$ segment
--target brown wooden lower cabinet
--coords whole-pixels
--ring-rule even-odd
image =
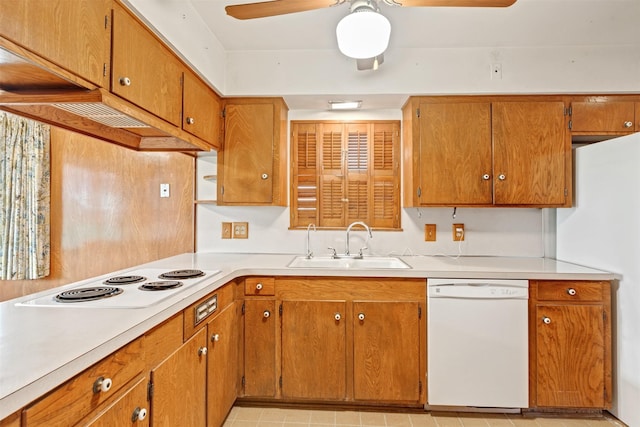
[[[346,339],[348,319],[346,309],[346,301],[306,301],[283,301],[281,319],[282,351],[281,355],[282,373],[282,397],[292,399],[323,399],[341,401],[346,400],[346,380],[347,362]]]
[[[208,323],[207,327],[210,350],[208,354],[207,369],[207,425],[212,427],[221,426],[234,403],[238,393],[239,348],[240,312],[241,304],[234,302]]]
[[[86,423],[86,427],[101,427],[124,426],[129,425],[139,427],[149,426],[149,407],[147,397],[147,390],[148,380],[143,377],[111,404],[109,405],[95,417]]]
[[[205,321],[194,323],[194,309],[197,303],[102,360],[22,410],[0,421],[0,426],[129,425],[160,425],[221,426],[237,398],[292,402],[360,403],[418,407],[426,402],[426,307],[426,285],[424,279],[276,277],[232,282],[217,290],[219,308]],[[530,284],[529,316],[530,408],[567,408],[610,409],[612,397],[611,283],[606,281],[552,281],[532,280]],[[106,391],[99,391],[101,380],[110,379],[112,384]],[[244,291],[244,301],[238,301],[237,290]],[[149,402],[149,380],[153,386]]]
[[[49,427],[74,425],[102,408],[125,390],[127,385],[143,371],[143,359],[139,356],[144,353],[143,339],[137,339],[89,368],[25,409],[22,416],[22,422],[24,426],[45,426]]]
[[[268,299],[248,299],[244,301],[244,358],[243,395],[254,397],[276,397],[276,334],[277,320],[275,300],[269,297]]]
[[[426,395],[423,385],[426,366],[426,316],[422,312],[426,299],[425,279],[334,278],[277,277],[273,299],[246,299],[245,304],[245,397],[275,398],[290,401],[354,402],[417,406],[424,403]],[[264,318],[263,314],[266,309],[278,315]],[[256,377],[262,381],[261,388],[256,388]]]
[[[206,425],[206,382],[207,342],[206,329],[201,329],[170,356],[150,372],[153,386],[151,401],[151,421],[154,426],[172,426],[176,425],[201,426]]]
[[[611,375],[611,290],[609,282],[564,281],[530,281],[530,407],[534,407],[607,409],[611,407],[612,380]]]

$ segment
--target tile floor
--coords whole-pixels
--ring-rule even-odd
[[[537,418],[525,417],[515,414],[474,414],[452,413],[402,413],[359,411],[345,411],[290,409],[247,407],[239,407],[235,406],[231,411],[223,427],[316,427],[343,426],[347,427],[362,426],[433,427],[485,427],[489,426],[556,427],[623,427],[625,425],[612,417],[595,419],[573,418]]]

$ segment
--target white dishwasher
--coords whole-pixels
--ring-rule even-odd
[[[428,295],[427,360],[428,384],[427,409],[451,407],[495,408],[527,408],[528,404],[528,280],[481,279],[427,279]]]

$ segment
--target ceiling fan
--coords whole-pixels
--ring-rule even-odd
[[[252,3],[229,5],[224,8],[228,15],[241,20],[260,18],[307,11],[340,5],[346,3],[350,3],[350,13],[339,22],[336,31],[340,51],[347,56],[356,59],[358,63],[358,70],[377,69],[384,59],[383,54],[387,47],[390,34],[390,24],[387,18],[382,15],[378,7],[378,1],[390,6],[415,7],[507,7],[513,4],[516,0],[273,0]]]

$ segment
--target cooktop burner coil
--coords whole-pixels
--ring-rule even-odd
[[[202,270],[187,269],[181,270],[175,270],[160,274],[158,278],[165,279],[173,279],[177,280],[184,279],[189,279],[204,276],[205,274]]]
[[[115,285],[124,285],[138,283],[147,280],[146,277],[141,276],[137,275],[129,275],[127,276],[119,276],[113,277],[108,279],[103,282],[104,284]]]
[[[154,282],[149,282],[142,284],[139,288],[140,290],[151,291],[159,291],[177,288],[183,285],[183,283],[179,281],[156,281]]]
[[[123,293],[122,289],[114,287],[91,287],[89,288],[82,288],[66,291],[56,295],[55,299],[59,302],[70,303],[77,302],[92,301],[117,295]]]

